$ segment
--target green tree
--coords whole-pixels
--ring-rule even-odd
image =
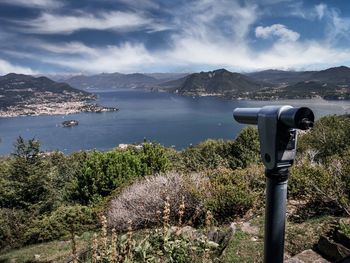
[[[163,147],[157,144],[144,143],[141,150],[134,147],[124,150],[115,150],[108,152],[101,152],[95,151],[87,155],[80,169],[77,169],[77,173],[72,180],[72,182],[67,189],[69,199],[85,205],[98,202],[126,183],[130,182],[136,178],[161,172],[168,170],[170,166],[170,162],[166,156],[166,152]]]
[[[43,160],[43,159],[40,155],[40,144],[36,139],[25,140],[21,137],[19,137],[16,142],[12,160],[8,171],[8,175],[6,179],[6,193],[2,201],[1,207],[14,208],[28,208],[33,205],[37,205],[42,206],[43,209],[47,209],[45,201],[49,197],[51,190],[49,171],[49,164]]]
[[[229,151],[230,167],[233,168],[238,168],[236,167],[245,168],[251,164],[256,163],[260,160],[260,145],[258,132],[256,128],[251,127],[247,127],[240,132],[234,142],[231,146]]]

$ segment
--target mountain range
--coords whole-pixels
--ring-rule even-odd
[[[195,73],[157,73],[147,74],[135,73],[131,74],[111,73],[104,73],[90,76],[84,75],[67,75],[63,78],[56,74],[54,79],[60,79],[66,83],[56,82],[44,76],[38,77],[12,73],[0,77],[0,108],[5,108],[12,105],[31,103],[40,101],[47,102],[80,101],[95,98],[92,94],[86,91],[93,91],[132,88],[142,88],[154,91],[163,91],[192,96],[218,96],[233,99],[254,99],[258,100],[281,99],[290,99],[313,98],[318,97],[335,100],[350,99],[350,68],[343,66],[317,71],[293,71],[271,70],[242,74],[229,71],[225,69],[220,69],[212,71]]]
[[[235,73],[222,69],[206,72],[194,73],[177,80],[162,83],[155,89],[178,93],[184,95],[191,95],[208,96],[212,95],[235,99],[252,99],[259,100],[282,99],[302,99],[320,97],[324,99],[337,100],[350,99],[350,68],[343,66],[317,71],[303,71],[299,72],[293,71],[269,70],[245,74]]]
[[[169,81],[180,78],[188,74],[185,73],[155,73],[147,74],[135,73],[131,74],[111,73],[101,73],[103,74],[89,75],[79,75],[73,76],[66,78],[61,78],[60,81],[63,81],[76,88],[86,90],[109,90],[118,89],[141,88],[146,88],[151,87],[163,82]]]

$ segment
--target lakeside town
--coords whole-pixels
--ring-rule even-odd
[[[84,101],[72,101],[70,102],[63,102],[61,103],[57,102],[43,103],[39,102],[35,104],[25,105],[16,105],[8,107],[6,110],[0,110],[0,117],[9,117],[28,116],[51,115],[65,115],[77,113],[82,112],[93,112],[98,113],[114,111],[118,111],[118,109],[110,107],[105,107],[95,104],[88,104]]]

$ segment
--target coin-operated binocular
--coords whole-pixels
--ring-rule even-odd
[[[266,168],[265,173],[267,180],[266,200],[265,221],[264,263],[283,263],[284,251],[285,216],[286,210],[287,186],[289,172],[288,169],[293,163],[296,155],[297,133],[297,129],[306,130],[313,127],[314,117],[313,111],[306,107],[295,108],[291,106],[265,106],[261,108],[236,108],[233,112],[233,116],[236,121],[240,123],[257,125],[258,129],[260,144],[260,154],[263,162]]]

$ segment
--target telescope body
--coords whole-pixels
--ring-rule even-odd
[[[236,108],[233,113],[234,119],[240,123],[247,124],[258,125],[258,129],[260,142],[260,151],[261,157],[266,168],[265,174],[267,178],[265,220],[264,251],[264,263],[283,263],[284,257],[285,216],[286,210],[287,186],[289,172],[288,168],[293,164],[296,153],[297,133],[297,129],[306,130],[312,127],[314,122],[314,114],[310,109],[305,107],[297,108],[287,105],[283,106],[267,106],[260,108]]]

